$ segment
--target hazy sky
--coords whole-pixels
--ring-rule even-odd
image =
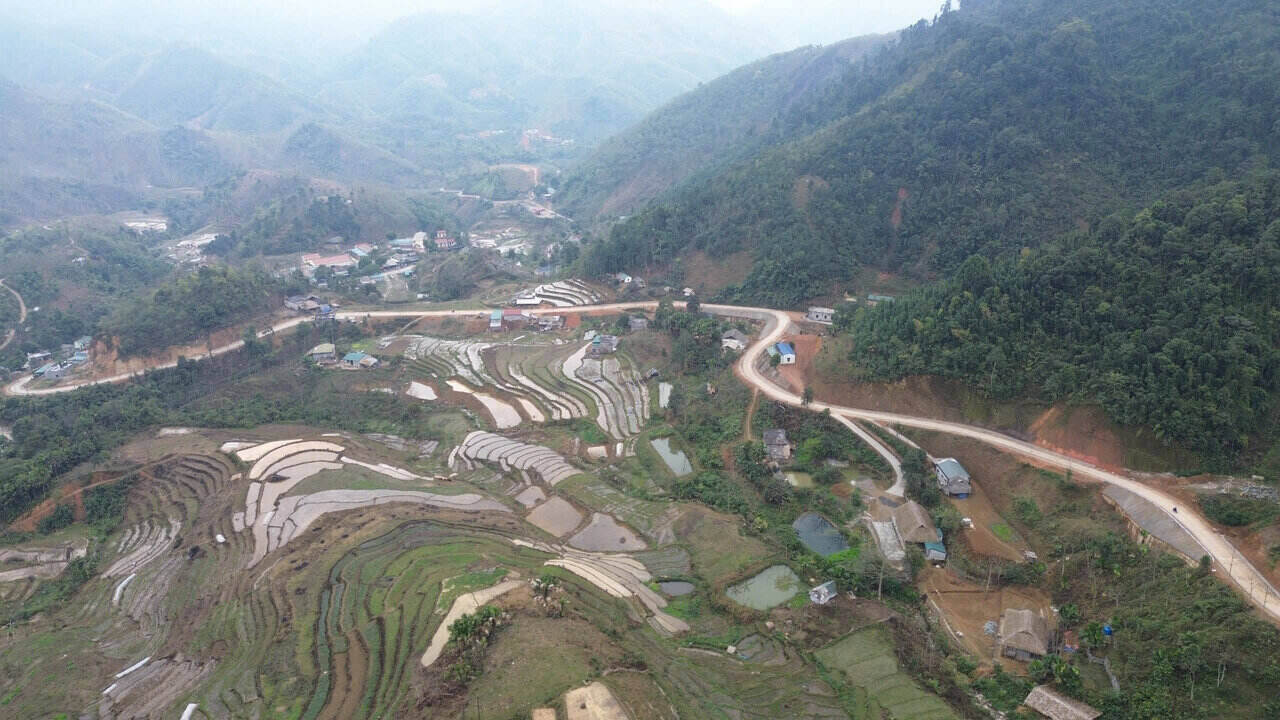
[[[424,10],[457,10],[463,12],[478,5],[500,5],[513,2],[527,7],[523,0],[285,0],[40,0],[0,0],[0,14],[23,19],[56,23],[87,23],[125,21],[151,30],[171,24],[189,32],[203,25],[222,28],[291,23],[335,42],[359,43],[393,19]],[[771,45],[794,45],[829,42],[854,35],[898,29],[937,12],[942,0],[706,0],[739,17],[742,22],[759,29],[763,40]],[[683,7],[688,0],[636,0],[618,3],[640,7]]]

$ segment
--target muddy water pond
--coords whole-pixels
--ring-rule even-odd
[[[787,472],[784,477],[789,484],[794,487],[811,489],[815,487],[815,483],[811,475],[805,472]]]
[[[673,597],[683,596],[691,593],[695,590],[695,586],[691,583],[682,581],[659,582],[659,587],[664,594]]]
[[[678,477],[686,476],[693,471],[690,461],[684,452],[671,446],[670,438],[658,438],[651,440],[651,444],[661,457],[670,470]]]
[[[742,605],[758,610],[767,610],[783,603],[795,596],[801,590],[800,579],[787,565],[774,565],[748,580],[728,588],[726,592],[729,598]]]
[[[810,550],[822,556],[827,557],[848,548],[848,544],[840,531],[825,518],[817,513],[807,512],[797,518],[793,523],[793,527],[802,543]]]

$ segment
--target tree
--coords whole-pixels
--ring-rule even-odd
[[[814,397],[814,392],[812,387],[806,386],[803,391],[802,400],[802,404],[807,407],[813,401]]]
[[[1092,621],[1085,625],[1081,632],[1081,639],[1087,648],[1094,649],[1098,649],[1103,645],[1104,637],[1103,626],[1097,621]]]

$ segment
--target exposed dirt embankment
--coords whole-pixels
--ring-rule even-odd
[[[116,349],[119,340],[113,337],[111,343],[100,340],[95,343],[92,351],[88,377],[76,377],[77,381],[110,377],[125,373],[136,373],[167,363],[175,362],[179,357],[194,358],[207,355],[211,350],[242,339],[245,328],[252,326],[261,331],[292,316],[283,312],[263,317],[214,332],[205,338],[182,345],[170,347],[154,353],[121,357]]]
[[[1198,466],[1199,462],[1193,455],[1163,446],[1149,430],[1118,427],[1097,406],[1048,405],[1032,401],[996,402],[957,382],[930,376],[918,376],[891,383],[864,383],[829,380],[810,367],[805,376],[819,400],[849,406],[961,422],[993,429],[1108,469],[1129,468],[1154,471],[1169,471]]]

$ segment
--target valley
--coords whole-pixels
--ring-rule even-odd
[[[1280,8],[1263,0],[977,0],[930,9],[819,1],[798,10],[780,2],[415,2],[292,11],[280,0],[208,9],[125,1],[78,11],[13,6],[0,13],[0,529],[0,717],[26,720],[454,718],[522,720],[1172,720],[1280,718],[1280,157]]]

